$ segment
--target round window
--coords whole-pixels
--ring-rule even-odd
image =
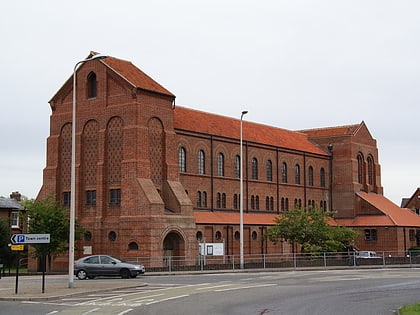
[[[111,241],[115,241],[117,237],[116,232],[112,231],[110,231],[108,236]]]
[[[201,241],[203,236],[201,231],[198,231],[196,234],[196,239],[199,241]]]

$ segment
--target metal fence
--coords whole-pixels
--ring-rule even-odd
[[[314,253],[266,254],[244,255],[244,269],[292,269],[294,270],[314,267],[326,269],[331,268],[351,266],[370,266],[383,267],[396,265],[400,266],[415,267],[420,267],[420,253],[415,252],[411,253],[395,252],[377,252],[377,257],[364,258],[350,255],[346,252],[336,253]],[[208,255],[198,255],[194,257],[181,256],[143,257],[120,257],[125,261],[138,264],[143,264],[148,272],[166,272],[189,271],[234,270],[240,269],[240,255],[234,255],[214,256]]]

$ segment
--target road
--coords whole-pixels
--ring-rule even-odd
[[[420,302],[420,269],[360,269],[352,268],[343,270],[237,273],[158,276],[146,276],[141,278],[141,282],[146,282],[148,286],[116,291],[38,302],[0,302],[0,314],[16,315],[35,314],[99,314],[172,314],[200,314],[259,315],[263,314],[336,315],[345,315],[396,314],[396,310],[403,305]],[[84,280],[87,281],[103,281],[105,287],[107,282],[115,279]],[[126,279],[132,282],[139,279]]]

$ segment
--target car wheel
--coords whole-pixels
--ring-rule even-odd
[[[88,277],[86,272],[83,270],[79,270],[77,273],[77,278],[81,280],[84,280],[88,278],[86,277]]]
[[[130,277],[130,273],[128,269],[121,269],[120,272],[121,277],[125,279],[129,278]]]
[[[132,275],[129,277],[133,278],[136,278],[137,276],[137,274]]]

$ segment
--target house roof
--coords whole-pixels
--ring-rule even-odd
[[[359,192],[356,195],[380,211],[383,214],[375,215],[360,215],[354,218],[348,219],[335,219],[341,225],[358,227],[367,226],[407,226],[420,227],[420,216],[406,208],[401,208],[385,197],[381,195],[371,193]]]
[[[175,129],[185,130],[235,139],[240,139],[240,119],[236,119],[229,117],[191,109],[179,106],[176,106],[174,110],[174,125]],[[255,123],[247,121],[243,121],[243,141],[247,141],[262,144],[284,148],[297,150],[310,153],[318,154],[327,156],[328,154],[317,145],[309,140],[307,135],[303,133]]]
[[[220,224],[225,225],[229,224],[234,225],[239,225],[240,217],[239,213],[220,211],[221,212],[199,211],[195,211],[194,214],[195,220],[197,224]],[[274,219],[280,215],[278,214],[270,214],[248,213],[244,213],[243,218],[243,223],[246,225],[274,225],[275,223]]]
[[[4,197],[0,198],[0,209],[9,209],[24,210],[24,206],[20,204],[17,200],[9,198],[2,198]]]

